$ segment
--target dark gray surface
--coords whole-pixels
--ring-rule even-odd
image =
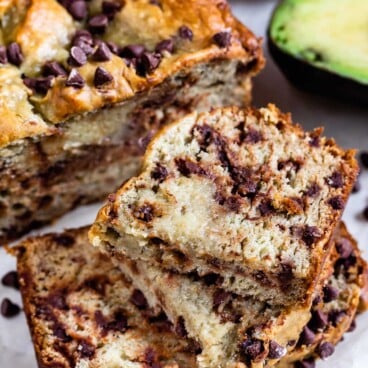
[[[368,106],[365,108],[343,103],[339,101],[326,98],[302,92],[291,85],[281,73],[271,58],[268,52],[265,38],[264,43],[265,54],[267,61],[266,67],[256,79],[254,85],[254,98],[253,103],[257,106],[263,106],[272,101],[285,112],[291,112],[294,120],[308,129],[319,126],[324,126],[326,135],[335,138],[337,142],[345,147],[351,147],[368,150]],[[234,13],[243,22],[258,36],[266,37],[266,30],[273,9],[277,2],[273,0],[233,0],[232,4]]]

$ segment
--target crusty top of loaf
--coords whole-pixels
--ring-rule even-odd
[[[40,0],[27,0],[13,1],[9,0],[1,3],[0,8],[1,27],[0,32],[0,147],[24,137],[54,133],[53,125],[80,113],[87,113],[106,106],[122,102],[161,83],[165,78],[199,63],[206,63],[218,59],[235,59],[246,64],[251,63],[249,70],[254,72],[260,68],[263,62],[259,40],[233,17],[225,0],[190,0],[186,1],[166,0],[153,1],[147,0],[92,0],[86,2],[87,10],[72,8],[72,1]],[[44,66],[50,62],[58,62],[62,69],[49,68]],[[133,48],[123,49],[132,45],[143,45],[145,49]],[[96,52],[101,41],[110,42]],[[82,34],[80,30],[90,30],[93,36]],[[173,40],[162,44],[163,40]],[[105,49],[115,50],[116,54]],[[146,49],[145,56],[140,55]],[[96,74],[97,68],[103,68]]]
[[[130,284],[107,258],[102,255],[88,243],[86,227],[78,230],[68,231],[62,234],[51,234],[26,241],[17,248],[18,268],[25,312],[27,316],[40,367],[61,368],[111,368],[118,367],[141,368],[155,367],[170,368],[190,368],[195,366],[195,346],[188,340],[178,339],[171,330],[171,326],[168,320],[150,310],[143,295]]]
[[[233,265],[236,270],[248,267],[266,272],[282,272],[285,267],[291,272],[289,277],[307,278],[312,281],[317,275],[327,251],[327,242],[339,219],[358,171],[358,167],[352,150],[345,151],[337,146],[334,141],[321,136],[321,129],[306,133],[297,125],[293,124],[289,115],[282,114],[274,105],[259,110],[232,108],[214,109],[211,113],[193,114],[165,128],[153,139],[146,153],[141,173],[123,185],[100,212],[90,234],[91,241],[95,246],[110,244],[117,250],[129,256],[128,246],[137,248],[161,245],[159,250],[174,249],[195,262],[196,258],[204,259],[211,263]]]

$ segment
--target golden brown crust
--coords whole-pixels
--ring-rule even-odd
[[[0,140],[1,147],[17,139],[42,134],[49,134],[52,124],[57,124],[74,115],[91,112],[108,105],[124,102],[139,93],[149,90],[177,72],[184,71],[197,64],[206,63],[218,59],[235,59],[245,64],[251,63],[250,74],[256,73],[264,64],[260,43],[248,29],[240,24],[232,15],[227,3],[222,0],[191,0],[185,3],[172,0],[160,0],[160,6],[152,4],[147,0],[126,0],[122,8],[109,23],[104,34],[97,37],[106,41],[111,41],[122,47],[132,44],[143,44],[151,52],[160,41],[173,37],[175,41],[175,49],[173,53],[166,53],[162,58],[160,65],[153,71],[144,76],[138,75],[134,66],[129,65],[120,57],[113,55],[109,61],[97,62],[90,59],[82,67],[74,67],[85,80],[85,85],[79,89],[65,86],[67,76],[59,76],[54,79],[45,96],[22,86],[22,91],[15,91],[11,98],[15,99],[28,93],[24,98],[24,104],[33,104],[41,115],[37,115],[38,124],[28,127],[28,123],[32,118],[31,113],[25,116],[12,116],[18,109],[8,108],[5,100],[0,98],[0,128],[3,128]],[[67,10],[55,0],[33,0],[22,7],[16,1],[5,4],[0,9],[0,14],[8,19],[6,26],[2,31],[7,35],[6,40],[2,40],[5,46],[14,41],[20,45],[24,58],[19,68],[13,68],[19,81],[22,73],[29,77],[39,77],[43,64],[49,60],[61,62],[69,73],[71,67],[67,62],[70,50],[70,44],[75,31],[85,27],[85,22],[75,21]],[[100,88],[94,86],[94,74],[98,66],[105,68],[113,77],[113,81]],[[225,47],[217,46],[212,38],[217,32],[231,32],[231,43]],[[178,29],[183,25],[189,27],[194,35],[192,41],[178,38]],[[89,5],[90,16],[101,12],[101,3],[93,0]],[[0,79],[8,67],[1,66]]]

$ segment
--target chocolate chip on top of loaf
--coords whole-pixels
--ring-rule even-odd
[[[215,273],[223,277],[227,289],[242,295],[252,295],[275,304],[290,305],[310,298],[325,258],[329,251],[328,241],[339,219],[356,177],[358,168],[353,151],[340,149],[334,142],[321,136],[321,129],[308,133],[292,123],[289,115],[282,114],[273,104],[259,110],[231,108],[215,109],[208,113],[190,115],[164,129],[154,138],[146,153],[141,173],[127,182],[118,190],[114,199],[102,208],[90,233],[91,242],[117,258],[119,254],[181,272]]]

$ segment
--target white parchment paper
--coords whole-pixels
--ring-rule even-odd
[[[293,89],[286,81],[269,58],[266,69],[256,82],[255,89],[255,103],[259,105],[270,101],[278,103],[282,109],[293,112],[297,120],[309,127],[324,124],[329,135],[334,135],[340,144],[368,149],[368,111],[361,109],[343,105],[303,94]],[[29,333],[24,314],[23,313],[12,319],[6,319],[0,316],[0,368],[36,368],[37,366]],[[339,344],[334,355],[324,362],[319,362],[317,366],[321,368],[368,368],[368,312],[358,318],[358,327],[353,333],[347,334],[343,342]],[[344,217],[350,231],[359,242],[364,255],[368,258],[368,221],[363,219],[361,214],[364,207],[368,205],[368,171],[364,171],[361,178],[362,190],[358,193],[352,195],[347,206]],[[265,35],[268,20],[275,2],[271,0],[242,0],[232,2],[236,15],[256,33],[261,36]],[[99,205],[93,205],[80,208],[65,216],[52,226],[46,227],[36,233],[44,233],[52,231],[61,231],[65,228],[78,227],[92,222],[96,215]],[[0,248],[0,278],[8,271],[15,269],[15,261]],[[21,305],[20,293],[10,288],[6,288],[0,285],[0,302],[5,296]]]

